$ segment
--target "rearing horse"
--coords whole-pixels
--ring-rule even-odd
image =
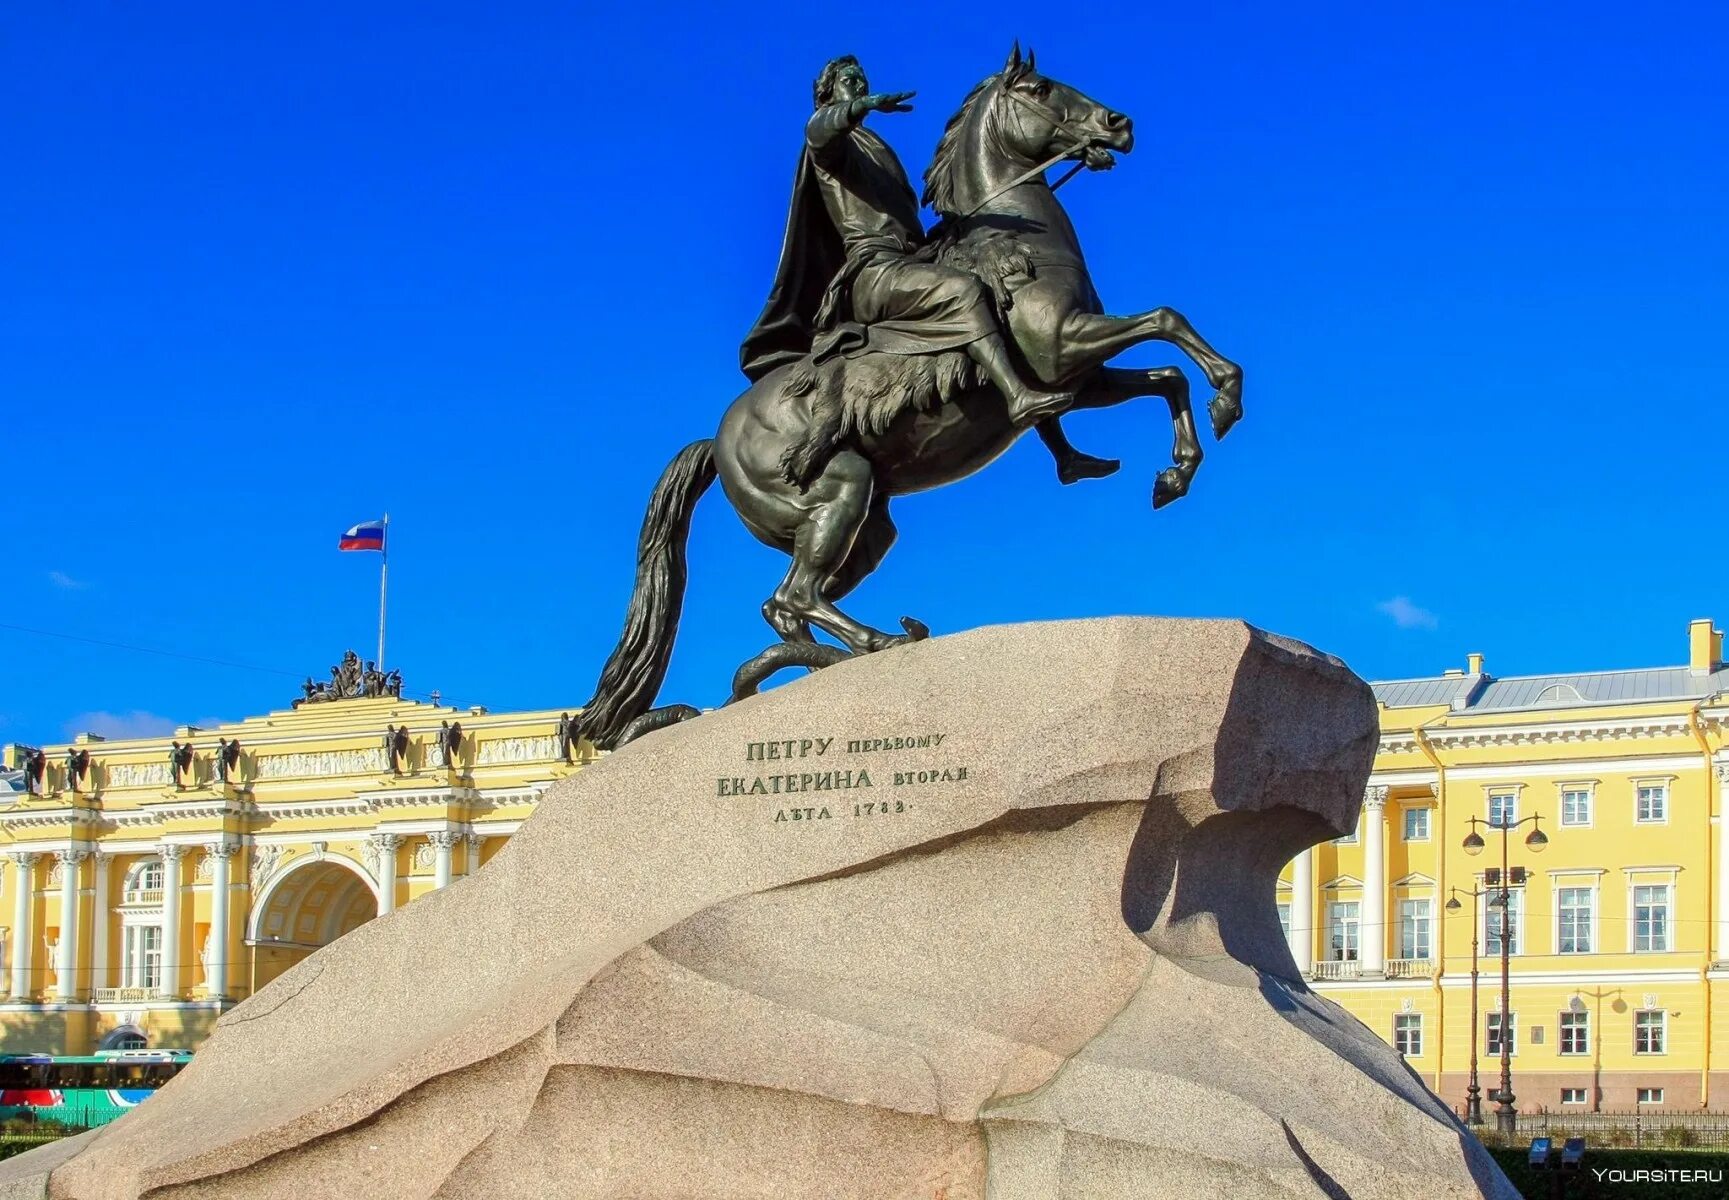
[[[835,605],[881,563],[896,537],[887,502],[968,477],[996,459],[1026,430],[1011,423],[1002,396],[985,386],[962,386],[941,404],[913,398],[857,425],[807,486],[788,481],[784,465],[820,418],[812,392],[786,385],[801,364],[788,364],[762,377],[728,407],[715,437],[688,445],[666,468],[651,497],[639,540],[637,578],[623,634],[579,720],[582,735],[608,749],[643,728],[670,661],[685,585],[685,546],[695,502],[718,475],[729,500],[753,535],[793,557],[789,572],[763,607],[764,617],[801,656],[780,660],[816,666],[840,652],[814,646],[813,625],[856,654],[877,651],[922,635],[922,625],[903,619],[908,634],[890,634],[859,623]],[[1124,318],[1104,314],[1073,228],[1041,169],[1069,157],[1100,168],[1133,147],[1132,122],[1068,86],[1045,77],[1017,46],[1004,69],[978,85],[949,124],[926,176],[926,201],[945,218],[933,235],[940,259],[990,275],[1024,364],[1045,384],[1077,391],[1072,408],[1102,408],[1150,395],[1167,401],[1175,430],[1174,465],[1161,472],[1154,487],[1155,508],[1185,494],[1201,458],[1185,376],[1175,367],[1132,370],[1107,367],[1107,360],[1141,341],[1160,340],[1181,347],[1218,391],[1209,405],[1215,436],[1222,437],[1241,415],[1242,369],[1213,350],[1181,315],[1167,307]]]

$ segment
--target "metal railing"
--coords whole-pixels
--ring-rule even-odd
[[[1517,1116],[1515,1133],[1510,1139],[1497,1134],[1492,1125],[1476,1130],[1485,1144],[1524,1148],[1531,1138],[1547,1136],[1559,1141],[1571,1137],[1584,1137],[1589,1148],[1676,1149],[1729,1150],[1729,1113],[1639,1110],[1624,1112],[1577,1112],[1553,1111]]]

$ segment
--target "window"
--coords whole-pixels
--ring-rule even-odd
[[[1515,956],[1520,953],[1521,941],[1520,934],[1523,892],[1519,889],[1508,889],[1505,893],[1507,906],[1489,905],[1488,900],[1504,893],[1492,889],[1490,896],[1485,897],[1484,927],[1485,931],[1485,956],[1497,956],[1501,954],[1501,935],[1504,921],[1508,936],[1508,954]]]
[[[1517,792],[1512,792],[1490,794],[1488,798],[1488,824],[1494,828],[1510,827],[1517,819]]]
[[[1328,958],[1332,961],[1356,961],[1359,956],[1359,939],[1360,903],[1356,901],[1330,903],[1328,907],[1329,925]]]
[[[1638,952],[1665,951],[1672,949],[1670,941],[1670,885],[1634,886],[1633,893],[1633,926],[1634,938],[1633,951]]]
[[[1431,902],[1428,898],[1402,900],[1399,904],[1399,942],[1401,959],[1427,959],[1431,957]]]
[[[1592,936],[1594,901],[1594,889],[1587,887],[1562,887],[1557,890],[1558,925],[1557,934],[1557,952],[1561,954],[1584,954],[1593,952]]]
[[[1640,1010],[1635,1013],[1635,1053],[1656,1055],[1666,1053],[1666,1012],[1662,1010]]]
[[[1404,1057],[1418,1057],[1422,1055],[1422,1014],[1396,1014],[1393,1022],[1394,1047]]]
[[[1585,1088],[1562,1088],[1561,1093],[1561,1103],[1565,1105],[1581,1105],[1587,1103]]]
[[[1667,818],[1667,795],[1668,785],[1664,783],[1638,785],[1636,796],[1636,821],[1640,823],[1665,823]]]
[[[156,925],[130,925],[125,928],[122,969],[125,987],[155,989],[161,987],[162,933],[161,927]]]
[[[1489,1056],[1498,1057],[1502,1051],[1501,1032],[1504,1024],[1509,1036],[1509,1054],[1516,1054],[1517,1028],[1516,1014],[1506,1014],[1498,1012],[1489,1012],[1487,1016],[1487,1043],[1486,1052]]]
[[[1288,902],[1280,902],[1277,906],[1281,929],[1288,942],[1291,935],[1291,919],[1292,905]]]
[[[1637,1089],[1637,1103],[1643,1105],[1660,1105],[1664,1103],[1664,1089],[1659,1087],[1655,1088],[1642,1087]]]
[[[1561,815],[1559,823],[1563,826],[1589,826],[1592,822],[1592,794],[1589,789],[1562,789],[1560,800]]]
[[[1405,808],[1404,815],[1404,840],[1410,842],[1427,841],[1430,837],[1430,809],[1426,807]]]
[[[125,902],[135,902],[144,898],[145,893],[158,893],[163,890],[164,882],[163,863],[158,859],[152,859],[135,864],[128,873],[123,889]]]
[[[1585,1055],[1590,1053],[1589,1012],[1579,1012],[1565,1011],[1559,1015],[1559,1053],[1563,1055]]]

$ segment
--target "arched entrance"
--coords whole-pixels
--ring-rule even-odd
[[[253,992],[318,949],[378,915],[378,905],[373,886],[356,865],[338,856],[319,859],[306,858],[290,866],[271,886],[254,911],[248,941],[253,951]]]

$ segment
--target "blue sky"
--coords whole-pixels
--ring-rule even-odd
[[[0,591],[0,740],[57,740],[76,727],[137,731],[285,706],[298,679],[375,640],[376,556],[336,553],[342,529],[388,510],[393,518],[391,657],[414,691],[497,708],[579,704],[619,629],[647,489],[679,446],[708,434],[741,385],[735,353],[771,278],[811,75],[834,53],[858,53],[879,88],[919,90],[915,113],[872,120],[919,173],[945,119],[1017,36],[1037,47],[1041,68],[1135,117],[1139,144],[1110,174],[1081,176],[1063,192],[1112,311],[1174,305],[1247,370],[1247,419],[1208,455],[1189,498],[1154,514],[1147,491],[1168,457],[1169,423],[1156,403],[1071,419],[1075,442],[1126,462],[1117,478],[1063,489],[1031,438],[971,481],[896,505],[901,542],[849,607],[884,626],[906,611],[943,633],[986,623],[1114,613],[1239,616],[1338,653],[1369,678],[1437,672],[1480,649],[1499,673],[1681,662],[1689,617],[1729,618],[1721,550],[1723,323],[1729,304],[1724,13],[1719,5],[1062,6],[1005,0],[980,11],[852,6],[478,5],[21,4],[0,32],[7,182],[0,193],[0,436],[5,454],[6,584]],[[734,666],[768,641],[758,610],[785,563],[746,535],[716,489],[696,516],[687,615],[666,698],[716,703]],[[69,641],[25,629],[169,651],[242,668]],[[1155,346],[1120,361],[1179,362]]]

